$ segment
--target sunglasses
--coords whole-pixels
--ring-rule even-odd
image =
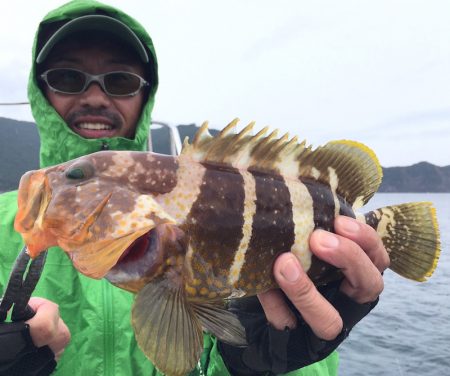
[[[149,86],[148,82],[138,75],[130,72],[121,71],[117,71],[94,75],[74,69],[66,68],[56,68],[45,71],[40,77],[48,86],[54,92],[73,95],[80,94],[84,92],[92,82],[98,83],[107,95],[118,97],[133,96],[137,94],[143,86]]]

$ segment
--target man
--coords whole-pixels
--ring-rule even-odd
[[[117,9],[93,1],[82,0],[69,3],[49,13],[39,26],[33,51],[33,63],[29,83],[29,98],[41,139],[40,160],[41,167],[53,165],[99,150],[145,150],[151,115],[158,82],[156,57],[151,39],[141,25]],[[381,272],[388,266],[389,260],[380,240],[373,230],[348,218],[338,218],[335,224],[337,235],[317,230],[311,238],[310,247],[318,257],[342,269],[345,277],[342,283],[319,292],[302,270],[297,260],[289,252],[280,256],[274,266],[274,275],[283,291],[270,291],[259,296],[260,305],[255,299],[237,303],[230,308],[236,312],[248,331],[251,340],[249,348],[239,349],[220,343],[208,334],[204,336],[205,349],[198,367],[192,371],[192,375],[206,374],[210,375],[280,373],[303,367],[296,375],[331,375],[337,373],[337,355],[333,350],[344,339],[351,327],[373,307],[383,287]],[[103,280],[91,280],[76,272],[63,252],[50,250],[36,295],[44,298],[33,298],[31,303],[37,315],[29,321],[31,337],[37,347],[47,345],[58,361],[55,375],[156,375],[157,371],[136,345],[129,318],[133,296]],[[0,196],[0,287],[4,287],[12,264],[23,244],[21,238],[13,229],[17,194],[12,192]],[[49,357],[47,351],[40,361],[48,365]],[[69,335],[65,323],[71,331],[71,342],[67,345]],[[60,313],[52,301],[59,305]]]

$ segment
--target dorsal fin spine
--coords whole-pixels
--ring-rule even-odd
[[[223,138],[230,134],[234,134],[235,133],[234,131],[236,126],[239,121],[239,118],[235,118],[224,128],[222,130],[217,137]]]
[[[193,141],[192,145],[196,147],[206,138],[210,138],[212,137],[209,132],[208,130],[208,126],[209,124],[206,120],[201,126],[199,130],[196,134]]]
[[[213,138],[207,130],[208,122],[203,123],[192,144],[184,143],[182,155],[186,155],[199,162],[207,162],[215,164],[232,166],[238,169],[256,171],[281,175],[286,179],[311,179],[320,183],[328,185],[338,182],[335,192],[346,201],[352,205],[357,201],[365,204],[377,190],[381,181],[382,171],[374,152],[364,145],[354,141],[344,140],[330,142],[313,150],[311,146],[306,146],[306,140],[298,144],[297,136],[289,140],[288,133],[277,139],[277,129],[266,136],[269,127],[262,128],[254,137],[250,135],[254,122],[250,124],[237,134],[233,132],[239,119],[234,119],[219,135]]]
[[[230,137],[231,138],[230,142],[226,146],[223,152],[224,156],[224,162],[232,164],[232,161],[243,147],[245,144],[245,138],[250,136],[247,135],[252,132],[255,122],[251,122],[240,132]]]

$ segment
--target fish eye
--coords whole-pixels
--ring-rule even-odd
[[[92,164],[86,161],[81,161],[83,162],[76,163],[68,168],[65,172],[66,179],[67,178],[73,180],[78,180],[87,179],[93,176],[94,174],[94,168]]]

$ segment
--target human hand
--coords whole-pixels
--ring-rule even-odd
[[[345,277],[339,290],[359,304],[373,302],[383,290],[383,281],[381,273],[389,266],[389,257],[376,231],[369,226],[347,217],[340,216],[335,219],[335,234],[320,230],[315,230],[310,239],[310,249],[319,258],[341,269]],[[317,337],[326,340],[333,340],[342,331],[343,321],[338,311],[325,298],[317,289],[301,267],[297,258],[289,252],[279,256],[274,265],[274,276],[281,289],[300,313]],[[298,323],[296,317],[287,304],[280,290],[272,290],[258,295],[267,319],[275,329],[283,330],[287,327],[294,329]]]
[[[29,302],[30,307],[35,311],[35,315],[31,319],[25,322],[30,326],[30,332],[33,342],[36,347],[40,347],[48,345],[55,355],[55,360],[59,359],[70,340],[70,333],[68,328],[60,317],[58,305],[44,298],[32,297]]]

